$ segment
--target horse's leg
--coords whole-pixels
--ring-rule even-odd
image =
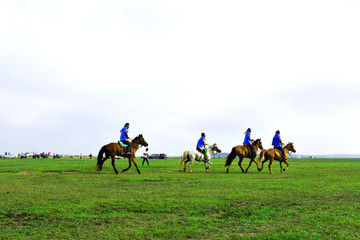
[[[191,164],[192,166],[193,161],[191,160],[188,165],[189,169],[189,172],[192,173]]]
[[[204,162],[206,173],[208,173],[208,169],[207,164],[208,163]]]
[[[250,162],[246,170],[245,171],[246,174],[248,171],[248,170],[252,164],[254,162],[255,162],[253,158],[252,159],[251,157]]]
[[[242,161],[243,161],[243,157],[241,156],[239,156],[239,160],[238,164],[241,169],[243,173],[245,172],[241,165]]]
[[[116,174],[118,174],[118,172],[115,166],[115,155],[113,155],[112,157],[111,155],[112,161],[112,165]]]
[[[132,157],[127,158],[129,159],[129,167],[125,169],[122,170],[122,172],[124,172],[128,170],[131,166],[131,161],[132,163],[131,158]]]
[[[136,168],[138,173],[141,174],[139,169],[135,161],[135,156],[134,158],[133,156],[132,161],[134,164]]]
[[[286,159],[284,162],[288,165],[282,170],[285,171],[286,171],[289,165],[289,163]]]
[[[191,160],[186,160],[184,163],[184,170],[182,171],[186,172],[186,163],[187,163]]]
[[[272,174],[271,166],[273,162],[274,159],[270,158],[269,161],[269,165],[268,166],[270,174]]]
[[[269,159],[265,154],[264,160],[262,162],[261,170],[259,171],[263,170],[264,166],[264,163],[268,161]]]
[[[283,173],[282,166],[282,161],[279,161],[280,165],[280,172]]]

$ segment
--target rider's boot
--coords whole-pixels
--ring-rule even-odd
[[[131,155],[131,149],[129,145],[127,148],[127,152],[126,153],[127,155]]]

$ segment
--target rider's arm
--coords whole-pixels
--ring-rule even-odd
[[[132,139],[128,136],[128,132],[125,132],[125,134],[127,138],[128,139],[132,141],[134,139]]]

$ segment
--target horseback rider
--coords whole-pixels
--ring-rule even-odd
[[[205,141],[206,141],[205,136],[206,138],[205,133],[201,133],[201,138],[198,140],[196,149],[201,153],[205,155],[204,156],[205,161],[209,161],[207,155],[207,149],[204,147],[207,145]]]
[[[284,149],[282,147],[283,144],[281,139],[280,136],[280,132],[281,131],[277,130],[274,137],[273,138],[272,144],[274,147],[276,149],[280,151],[282,155],[282,160],[284,161],[286,160],[285,155]]]
[[[129,123],[126,123],[122,129],[120,131],[120,142],[121,142],[126,145],[128,145],[128,147],[125,147],[125,150],[127,153],[131,153],[130,148],[131,150],[131,141],[134,139],[131,139],[128,135]]]
[[[245,133],[244,132],[245,136],[244,140],[243,145],[244,146],[248,147],[250,151],[250,155],[253,157],[256,157],[255,149],[253,145],[252,144],[253,140],[251,139],[250,138],[251,132],[251,128],[248,128],[246,132]]]

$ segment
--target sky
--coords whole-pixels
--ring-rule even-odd
[[[36,151],[64,154],[97,154],[102,145],[119,140],[119,132],[126,122],[130,123],[129,136],[133,138],[142,133],[148,143],[149,153],[165,153],[171,156],[179,156],[186,150],[195,148],[201,132],[205,132],[207,144],[217,143],[222,152],[230,152],[232,147],[243,144],[245,129],[252,128],[252,139],[261,138],[264,148],[271,148],[271,142],[276,130],[280,130],[283,143],[293,142],[298,154],[359,154],[360,116],[360,2],[347,0],[276,1],[201,1],[197,0],[167,1],[64,0],[60,1],[18,0],[0,0],[0,154]]]

